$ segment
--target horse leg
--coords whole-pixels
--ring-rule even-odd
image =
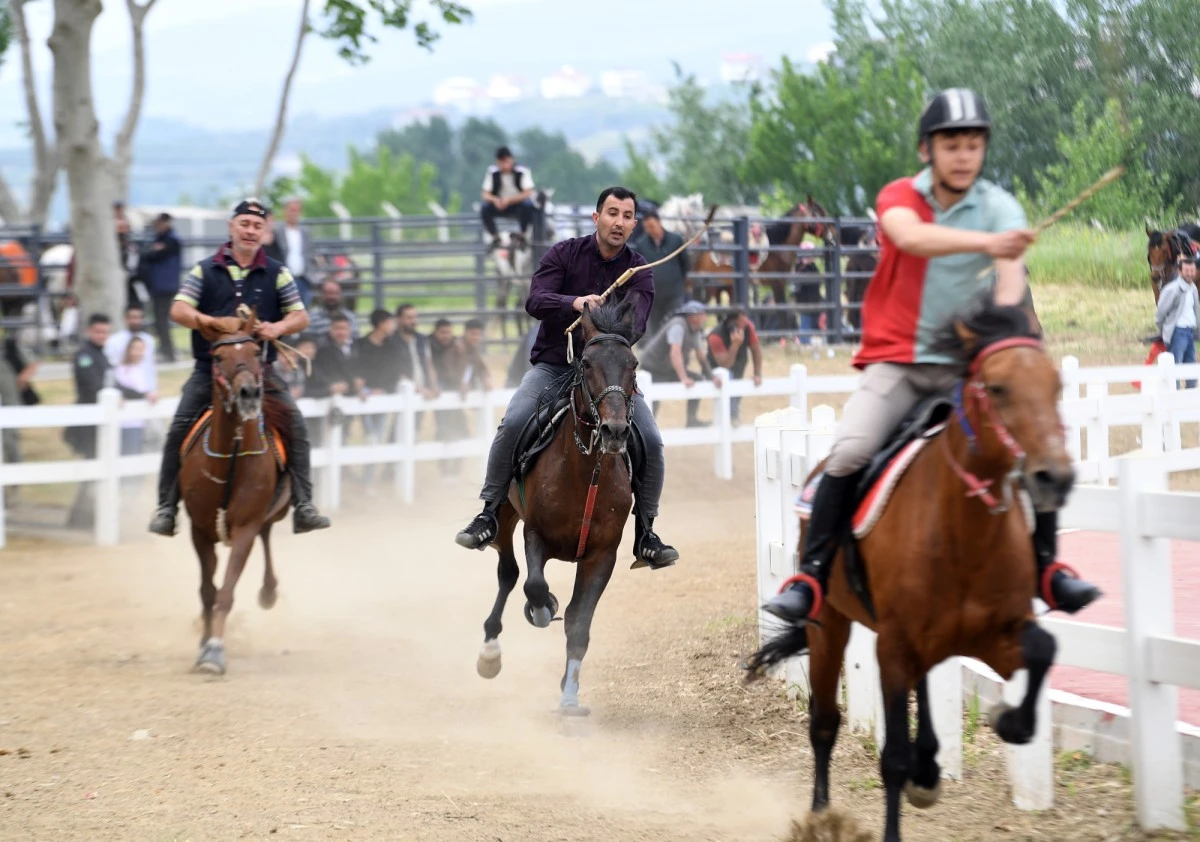
[[[270,535],[273,523],[269,521],[264,524],[259,536],[262,542],[265,560],[264,578],[262,587],[258,595],[258,602],[263,609],[271,609],[277,601],[277,579],[273,567],[273,562],[270,543]]]
[[[909,690],[912,674],[911,666],[912,658],[903,643],[894,641],[894,636],[881,629],[877,644],[877,659],[880,666],[882,691],[885,714],[885,742],[881,756],[881,772],[886,794],[886,812],[884,842],[900,842],[899,824],[900,820],[901,795],[909,781],[912,758],[912,749],[909,732],[908,711]]]
[[[199,532],[197,528],[193,527],[192,532],[193,545],[197,553],[200,563],[201,580],[200,593],[202,604],[202,610],[203,630],[200,644],[202,648],[212,636],[213,622],[213,611],[216,598],[216,589],[214,581],[217,564],[215,545]]]
[[[560,714],[568,716],[588,716],[591,710],[579,704],[579,680],[582,661],[588,648],[590,640],[590,626],[599,601],[612,575],[616,561],[616,553],[614,549],[598,559],[586,559],[578,562],[572,599],[564,614],[567,639],[567,657],[566,668],[560,686],[562,692],[559,708]]]
[[[496,677],[501,670],[501,651],[498,637],[502,630],[502,616],[508,597],[519,579],[519,568],[514,550],[514,530],[518,518],[515,510],[510,504],[504,504],[499,515],[499,529],[497,537],[499,546],[499,559],[497,572],[499,589],[492,611],[484,622],[485,640],[477,659],[477,671],[480,676],[488,679]]]
[[[222,587],[217,591],[212,635],[202,647],[195,666],[196,670],[219,675],[224,674],[226,668],[225,661],[224,636],[226,620],[232,608],[234,590],[241,575],[258,532],[242,526],[234,532],[230,554]]]
[[[1057,649],[1056,639],[1033,620],[1027,620],[1020,633],[1020,659],[1027,672],[1027,684],[1025,694],[1019,705],[1014,708],[1002,703],[993,708],[989,718],[996,734],[1004,741],[1013,744],[1025,744],[1031,741],[1036,731],[1036,704],[1047,674],[1054,661]],[[1014,668],[1001,669],[989,662],[990,666],[1006,679],[1014,672]]]
[[[939,744],[932,722],[926,677],[921,678],[917,684],[918,725],[914,751],[914,765],[910,779],[906,787],[906,796],[909,804],[918,809],[926,809],[935,805],[940,795],[941,771],[936,761]]]
[[[524,592],[527,598],[525,609],[526,619],[533,625],[539,628],[545,628],[549,626],[558,610],[558,601],[550,591],[544,576],[544,568],[546,560],[544,543],[538,534],[526,523],[524,531],[526,560],[528,573],[524,587]]]
[[[813,748],[815,765],[812,812],[820,812],[829,806],[829,777],[832,754],[841,720],[837,696],[838,682],[844,659],[844,651],[849,639],[851,624],[848,618],[827,604],[821,616],[821,626],[814,624],[808,627],[811,695],[810,700],[810,741]]]

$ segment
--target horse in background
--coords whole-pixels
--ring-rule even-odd
[[[808,194],[805,202],[794,204],[781,220],[766,225],[766,236],[771,246],[787,246],[787,251],[770,251],[757,268],[752,280],[761,289],[764,285],[770,292],[770,304],[783,305],[789,302],[788,289],[794,279],[786,277],[760,277],[764,275],[794,274],[797,258],[796,250],[808,234],[830,245],[832,228],[828,223],[816,221],[812,217],[829,217],[828,212]],[[797,321],[794,313],[777,313],[765,319],[781,329],[789,330],[797,328]]]
[[[856,332],[861,330],[861,305],[873,274],[878,264],[878,252],[870,253],[855,253],[848,258],[845,268],[844,288],[846,301],[849,306],[846,310],[846,319]],[[877,225],[858,226],[844,225],[838,229],[838,239],[841,246],[864,248],[872,247],[879,248]],[[875,212],[868,208],[868,213],[875,221]]]
[[[1200,234],[1200,226],[1192,225],[1181,226],[1173,231],[1162,231],[1151,228],[1148,219],[1144,228],[1148,239],[1147,246],[1147,260],[1150,270],[1150,279],[1156,306],[1158,302],[1162,287],[1175,278],[1177,261],[1181,256],[1195,258],[1197,253],[1197,246],[1193,234]]]
[[[492,249],[490,254],[497,273],[496,307],[499,311],[501,338],[507,338],[507,328],[509,308],[509,295],[513,295],[512,313],[518,336],[529,322],[522,309],[531,285],[533,270],[532,243],[517,232],[502,230],[499,234],[499,245]]]

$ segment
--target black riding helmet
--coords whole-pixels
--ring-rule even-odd
[[[918,143],[925,141],[933,134],[941,131],[982,130],[990,137],[991,121],[983,98],[974,91],[964,88],[951,88],[938,93],[926,106],[919,120]]]

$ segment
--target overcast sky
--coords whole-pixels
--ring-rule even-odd
[[[382,31],[367,68],[353,68],[338,58],[331,44],[311,36],[306,42],[293,100],[293,115],[307,111],[330,115],[406,106],[427,101],[436,82],[454,74],[486,79],[490,73],[524,73],[535,78],[574,60],[669,74],[671,58],[683,57],[714,78],[721,52],[758,52],[773,66],[783,52],[802,59],[829,36],[829,17],[820,0],[753,0],[754,14],[729,16],[734,7],[724,0],[607,0],[599,5],[583,0],[464,0],[476,12],[473,24],[446,28],[432,55],[416,47],[411,32]],[[269,125],[298,24],[300,0],[160,0],[147,18],[148,82],[145,116],[208,122],[217,114],[229,124],[247,127]],[[92,37],[94,93],[106,137],[127,105],[130,83],[129,21],[122,1],[107,0]],[[0,146],[13,146],[25,116],[15,44],[0,70]],[[52,24],[52,2],[39,0],[26,7],[35,46],[35,61],[47,120],[50,116],[51,55],[45,46]]]

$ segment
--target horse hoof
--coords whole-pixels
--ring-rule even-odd
[[[258,601],[261,608],[265,610],[271,609],[276,603],[278,594],[276,590],[272,590],[260,589],[258,596]]]
[[[920,786],[911,781],[906,783],[904,791],[909,804],[916,809],[927,809],[933,806],[939,801],[941,785],[940,779],[936,786],[931,789]]]
[[[561,704],[558,710],[560,716],[571,718],[580,718],[590,716],[591,711],[588,707],[580,705],[577,703]]]
[[[226,671],[224,648],[223,644],[206,643],[202,648],[193,669],[199,673],[215,675],[224,675]]]
[[[1009,744],[1022,745],[1029,743],[1033,736],[1032,732],[1021,723],[1018,709],[1001,701],[992,708],[989,714],[989,722],[993,730],[1001,740]]]
[[[497,640],[486,641],[481,649],[477,661],[477,674],[486,679],[493,679],[501,672],[502,664],[500,647]]]
[[[549,606],[540,608],[534,608],[531,602],[527,601],[524,608],[524,614],[527,621],[532,625],[539,628],[547,628],[554,619],[558,610],[559,604],[555,596],[551,593],[549,596]]]

